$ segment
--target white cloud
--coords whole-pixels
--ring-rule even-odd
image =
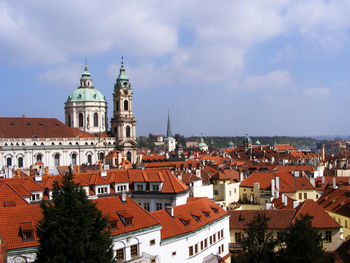
[[[73,87],[78,87],[79,83],[80,76],[83,70],[82,65],[77,63],[69,63],[65,64],[62,64],[51,69],[39,75],[37,78],[39,81],[48,83],[61,88],[68,90],[72,90],[75,88]]]
[[[243,89],[250,90],[284,90],[292,87],[292,80],[289,72],[285,70],[277,70],[272,72],[271,72],[266,75],[250,76],[243,80],[242,85]]]
[[[314,98],[318,98],[322,99],[329,98],[331,94],[331,90],[327,88],[319,87],[315,88],[309,88],[304,91],[304,94],[309,97]]]

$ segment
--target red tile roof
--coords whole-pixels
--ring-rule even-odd
[[[300,218],[301,215],[305,215],[308,214],[313,217],[312,222],[312,226],[315,228],[340,228],[341,226],[330,216],[326,213],[322,207],[312,200],[308,199],[303,202],[296,208],[296,212],[295,217],[294,217],[292,222],[294,223],[296,219],[296,218]]]
[[[336,189],[331,188],[327,188],[322,195],[317,201],[317,202],[324,210],[338,214],[346,217],[350,217],[350,190],[340,188]]]
[[[227,169],[218,172],[212,176],[212,179],[217,180],[232,180],[238,182],[239,180],[239,172],[235,170],[231,170]]]
[[[267,223],[269,229],[283,229],[288,228],[290,224],[293,217],[296,211],[292,209],[287,209],[285,210],[229,210],[230,218],[230,229],[246,229],[248,228],[247,224],[254,219],[255,214],[263,214],[269,219]]]
[[[185,204],[174,207],[174,215],[172,218],[166,210],[161,210],[150,213],[162,224],[161,237],[162,240],[173,237],[182,235],[196,230],[218,219],[228,215],[228,213],[207,198],[201,198],[197,199],[193,199]],[[210,211],[209,217],[207,217],[203,214],[203,210]],[[191,215],[201,215],[199,222]],[[217,209],[217,214],[211,209],[211,205]],[[190,220],[184,223],[180,219]]]
[[[0,117],[0,136],[3,138],[75,138],[77,137],[84,138],[94,137],[99,136],[104,137],[108,136],[105,133],[96,135],[84,132],[76,128],[71,128],[55,118],[39,118],[17,117]]]
[[[3,242],[7,244],[7,250],[38,246],[39,244],[35,231],[33,233],[34,237],[34,241],[23,241],[22,237],[19,233],[20,229],[25,230],[30,230],[35,227],[42,216],[41,208],[39,204],[34,204],[34,205],[10,207],[0,207],[0,235]],[[124,226],[120,220],[116,220],[117,228],[110,230],[112,236],[118,235],[145,228],[160,225],[158,221],[149,213],[146,211],[127,195],[126,202],[122,202],[119,196],[113,196],[104,198],[93,200],[96,204],[97,208],[101,210],[103,215],[116,219],[117,212],[127,214],[132,218],[132,224],[128,226]]]

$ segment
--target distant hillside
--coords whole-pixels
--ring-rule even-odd
[[[256,141],[260,141],[260,145],[283,144],[289,144],[293,145],[297,149],[315,149],[317,140],[313,138],[307,137],[300,137],[278,136],[273,136],[255,137],[251,137],[254,146],[256,145]],[[205,143],[210,147],[213,141],[213,149],[219,149],[228,147],[229,143],[232,142],[236,146],[242,145],[244,137],[240,136],[232,137],[220,137],[212,136],[208,137],[204,137]],[[154,138],[151,136],[142,136],[137,138],[138,147],[145,147],[153,149],[153,144]],[[186,137],[176,134],[174,137],[184,145],[187,141],[199,141],[200,137],[193,136],[191,137]]]

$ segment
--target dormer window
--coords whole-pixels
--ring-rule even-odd
[[[97,189],[97,193],[100,194],[104,194],[108,193],[108,187],[100,187],[98,188]]]
[[[23,241],[33,241],[34,239],[34,228],[32,224],[32,222],[27,222],[23,223],[20,223],[20,233],[21,231]]]
[[[190,224],[190,218],[184,217],[179,217],[179,220],[186,226]]]
[[[190,215],[198,222],[200,222],[201,215],[193,214]]]
[[[206,217],[210,217],[210,211],[208,210],[202,210],[202,212],[205,216]]]
[[[30,201],[37,201],[41,200],[40,195],[41,194],[32,194],[30,197]]]
[[[117,228],[118,217],[116,215],[114,216],[105,215],[106,218],[108,219],[109,227],[111,230],[116,230]]]
[[[118,213],[119,217],[121,220],[124,226],[132,226],[132,222],[133,216],[127,212],[118,212],[117,215]]]
[[[218,212],[218,208],[213,206],[211,206],[211,208],[213,211],[213,212],[217,214]]]

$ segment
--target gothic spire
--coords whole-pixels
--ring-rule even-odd
[[[173,137],[172,136],[172,134],[170,122],[170,114],[168,109],[168,116],[167,131],[167,138]]]

